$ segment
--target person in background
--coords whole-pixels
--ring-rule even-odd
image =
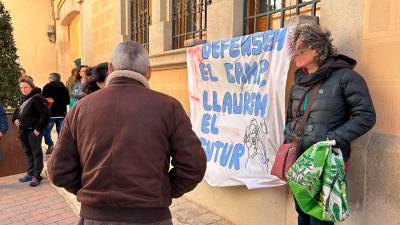
[[[309,24],[298,25],[291,46],[291,50],[295,64],[298,69],[295,72],[295,83],[291,89],[287,113],[287,125],[285,129],[285,143],[291,143],[296,135],[293,128],[299,126],[303,115],[306,110],[311,90],[318,85],[320,85],[316,96],[311,107],[309,117],[306,122],[304,131],[300,135],[300,154],[314,144],[321,141],[330,140],[335,140],[337,145],[342,150],[345,166],[350,157],[351,149],[351,142],[367,132],[374,126],[376,119],[375,111],[367,85],[363,77],[353,70],[356,64],[355,60],[349,57],[337,53],[332,41],[330,32],[322,30],[319,25]],[[298,212],[298,225],[332,225],[333,222],[321,221],[303,212],[295,200],[296,211]]]
[[[28,164],[27,174],[18,180],[21,182],[27,182],[31,181],[29,185],[32,187],[38,186],[42,179],[41,173],[43,169],[43,156],[41,144],[44,131],[47,126],[50,116],[50,111],[46,99],[43,98],[40,92],[40,89],[36,88],[33,82],[30,78],[20,78],[20,89],[24,97],[23,102],[15,111],[12,120],[18,129],[19,137],[22,143],[23,148],[27,158]]]
[[[77,69],[75,68],[74,67],[71,71],[71,73],[68,79],[67,78],[66,86],[71,96],[75,82],[75,80],[77,77]]]
[[[75,102],[87,95],[86,94],[83,90],[83,88],[86,83],[88,79],[87,71],[89,68],[88,66],[84,65],[83,65],[79,67],[77,75],[75,79],[75,81],[71,96],[75,101]]]
[[[6,114],[5,110],[1,104],[0,105],[0,141],[1,141],[3,137],[6,133],[8,129],[8,123]],[[1,148],[0,151],[0,160],[4,159],[3,158]]]
[[[8,129],[8,125],[7,118],[5,110],[1,104],[0,107],[0,142],[1,140],[7,131]]]
[[[33,78],[31,76],[27,75],[25,70],[26,69],[22,68],[20,70],[20,78],[30,78],[33,82]]]
[[[101,89],[105,88],[105,83],[108,73],[108,64],[106,63],[101,63],[96,66],[92,68],[91,69],[91,75],[84,89],[85,93],[89,94],[98,90]]]
[[[33,82],[33,78],[31,76],[27,75],[25,70],[24,68],[20,68],[20,75],[19,80],[22,79],[28,78],[32,80]],[[18,105],[22,104],[24,97],[23,95],[19,95],[18,97],[18,101],[17,103]]]
[[[75,68],[74,67],[71,71],[71,74],[66,83],[66,86],[68,90],[70,97],[70,102],[69,107],[72,107],[76,102],[77,101],[73,98],[72,97],[73,90],[76,80],[78,76],[78,70]]]
[[[48,145],[48,150],[47,148],[46,154],[51,154],[52,150],[53,150],[54,144],[51,138],[51,131],[55,123],[58,136],[60,133],[62,123],[67,112],[67,106],[70,102],[70,99],[68,91],[64,84],[61,81],[61,75],[57,73],[50,73],[48,79],[49,83],[45,85],[43,89],[42,96],[46,98],[50,102],[50,106],[51,116],[47,127],[44,134],[45,143]]]
[[[206,168],[206,156],[198,138],[192,129],[191,122],[179,101],[169,96],[150,89],[148,83],[151,73],[148,53],[139,43],[128,41],[118,44],[113,51],[109,67],[109,74],[106,88],[89,95],[78,102],[66,116],[59,140],[48,163],[49,178],[54,185],[61,187],[74,194],[81,203],[80,225],[90,224],[97,225],[103,224],[124,225],[136,224],[149,225],[172,225],[171,214],[169,208],[173,198],[178,198],[195,188],[198,183],[202,181]]]

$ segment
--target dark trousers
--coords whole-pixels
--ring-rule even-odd
[[[56,127],[56,130],[58,135],[60,134],[61,128],[64,118],[50,118],[47,128],[46,128],[44,136],[45,142],[49,147],[53,146],[54,144],[51,138],[51,131],[55,123]]]
[[[40,175],[42,171],[44,166],[43,163],[43,155],[41,145],[43,135],[41,134],[38,136],[35,135],[32,130],[28,130],[30,131],[22,131],[21,138],[23,149],[27,158],[28,164],[27,174],[35,177],[40,179],[41,177]]]
[[[333,222],[323,221],[320,220],[303,212],[297,203],[295,199],[294,201],[295,203],[295,207],[298,214],[298,225],[334,225],[334,223]]]

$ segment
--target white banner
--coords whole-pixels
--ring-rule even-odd
[[[283,141],[283,136],[285,117],[285,90],[288,70],[290,65],[289,42],[293,28],[283,28],[230,39],[210,42],[187,49],[191,119],[194,130],[200,139],[208,160],[206,176],[207,182],[212,186],[227,186],[246,185],[248,189],[277,186],[286,184],[270,174],[278,147]]]

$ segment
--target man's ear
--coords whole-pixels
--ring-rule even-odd
[[[147,73],[145,77],[148,81],[149,81],[151,77],[151,67],[149,66]]]
[[[108,74],[112,73],[113,71],[113,66],[109,61],[108,66]]]

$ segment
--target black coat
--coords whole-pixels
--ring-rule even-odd
[[[52,98],[54,101],[50,108],[51,112],[51,117],[65,117],[65,116],[67,112],[67,105],[69,105],[70,101],[69,93],[68,90],[62,82],[58,82],[54,81],[45,85],[42,93],[43,97],[48,98]]]
[[[292,87],[288,106],[287,117],[287,124],[285,130],[285,142],[291,142],[294,137],[294,133],[290,123],[296,124],[299,127],[304,111],[304,105],[301,109],[298,115],[296,115],[296,110],[302,96],[312,85],[322,81],[322,83],[311,108],[309,117],[306,123],[302,136],[301,152],[318,142],[328,139],[335,140],[337,144],[341,149],[345,160],[349,160],[351,149],[351,142],[365,133],[374,126],[376,119],[376,115],[366,82],[358,73],[352,70],[356,63],[356,61],[344,55],[339,55],[329,59],[318,71],[312,74],[306,74],[299,68],[295,73],[295,85]]]
[[[29,95],[23,98],[23,102],[30,100],[24,109],[22,113],[20,109],[21,105],[15,110],[13,117],[13,122],[18,118],[21,122],[20,128],[23,130],[36,130],[42,133],[45,129],[47,127],[50,116],[50,112],[49,108],[45,99],[41,96],[39,88],[35,88]]]

